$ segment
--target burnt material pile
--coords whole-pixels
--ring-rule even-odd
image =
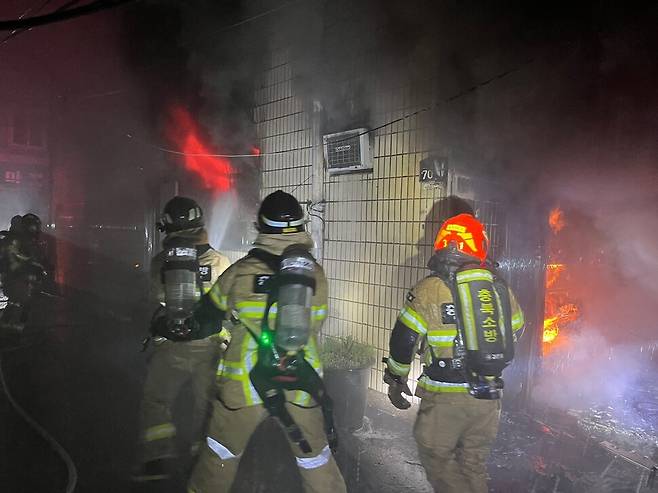
[[[658,480],[656,476],[658,465],[658,442],[653,423],[634,421],[631,425],[630,416],[620,418],[612,408],[594,408],[584,411],[563,411],[547,408],[530,413],[505,413],[501,422],[499,438],[491,456],[490,471],[494,477],[493,488],[494,492],[512,491],[580,493],[608,492],[622,493],[658,491]]]

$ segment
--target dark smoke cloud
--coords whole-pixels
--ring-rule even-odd
[[[252,152],[256,144],[255,127],[252,114],[255,85],[262,61],[264,36],[248,35],[235,24],[251,15],[251,4],[236,1],[220,2],[207,0],[191,2],[143,2],[125,16],[125,57],[143,85],[143,92],[150,105],[149,119],[157,139],[172,147],[172,142],[167,142],[163,130],[170,122],[170,111],[174,105],[188,108],[208,140],[206,144],[211,152],[243,154]],[[166,156],[170,166],[167,174],[170,180],[178,180],[181,184],[180,193],[193,196],[203,204],[208,213],[210,234],[217,247],[238,248],[246,241],[244,232],[258,201],[258,168],[256,159],[232,159],[231,163],[237,174],[234,193],[214,194],[204,189],[200,181],[182,171],[181,159],[174,156]]]
[[[524,246],[521,253],[531,259],[540,240],[549,207],[560,204],[570,222],[571,289],[582,308],[583,317],[564,353],[547,362],[547,367],[568,369],[543,386],[567,382],[575,390],[545,394],[565,397],[559,403],[566,407],[593,402],[595,392],[583,392],[607,365],[615,376],[615,392],[629,387],[646,365],[644,357],[629,357],[656,342],[656,327],[649,308],[656,295],[656,174],[658,151],[655,138],[658,72],[653,59],[657,50],[653,21],[657,6],[640,5],[630,10],[612,3],[582,2],[564,9],[555,3],[394,1],[330,2],[311,0],[283,5],[279,2],[203,2],[146,4],[129,38],[130,50],[150,96],[154,126],[164,105],[174,96],[194,110],[211,133],[215,145],[238,150],[254,140],[250,113],[255,78],[264,61],[258,55],[276,47],[290,47],[296,91],[308,105],[317,100],[323,108],[324,133],[362,126],[374,127],[402,115],[409,108],[437,105],[417,120],[430,131],[430,150],[450,150],[451,161],[471,173],[484,172],[495,175],[514,217],[515,241]],[[377,114],[376,98],[402,94],[409,83],[413,84],[416,99],[403,101],[391,113]],[[281,10],[232,30],[223,28],[252,15],[280,6]],[[448,103],[449,98],[500,74],[507,74]],[[227,197],[219,206],[218,216],[235,209],[236,203]],[[616,365],[628,359],[639,362],[624,370]],[[141,18],[161,20],[145,28]]]

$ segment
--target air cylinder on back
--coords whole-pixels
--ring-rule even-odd
[[[198,274],[199,270],[198,255],[196,246],[188,241],[182,239],[171,243],[166,250],[163,268],[163,275],[166,311],[169,323],[173,325],[182,325],[186,319],[192,315],[193,308],[200,297]]]
[[[283,252],[278,279],[278,292],[276,326],[276,338],[277,346],[288,352],[296,352],[302,349],[308,342],[311,329],[312,307],[312,299],[315,288],[315,275],[316,265],[314,260],[308,252],[298,249],[289,249]]]

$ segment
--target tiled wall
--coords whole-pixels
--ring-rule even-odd
[[[263,197],[278,189],[294,194],[300,202],[309,200],[311,183],[311,137],[310,118],[303,110],[301,99],[293,93],[293,76],[288,51],[284,48],[273,52],[256,88],[254,116],[260,141],[262,174],[261,195]]]
[[[373,172],[333,176],[323,173],[325,207],[324,224],[324,256],[321,260],[329,280],[329,317],[323,329],[324,335],[337,336],[350,335],[376,349],[377,362],[371,373],[370,387],[383,392],[381,357],[387,354],[390,333],[408,289],[428,273],[426,266],[443,213],[434,204],[449,193],[460,193],[457,176],[450,177],[448,188],[426,188],[418,181],[419,161],[428,156],[432,145],[431,136],[436,134],[429,112],[421,114],[375,131],[372,136]],[[254,113],[262,152],[262,197],[279,188],[292,193],[301,201],[310,200],[312,173],[312,142],[311,119],[296,89],[294,63],[286,49],[274,49],[257,87]],[[432,81],[421,79],[392,87],[384,86],[373,76],[365,91],[370,94],[370,117],[375,122],[390,121],[432,103]],[[505,226],[499,222],[503,214],[493,202],[475,201],[481,219],[487,223],[494,247],[501,252],[506,248]],[[412,371],[417,375],[421,369],[416,361]]]

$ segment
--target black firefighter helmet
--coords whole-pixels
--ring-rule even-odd
[[[277,190],[266,197],[262,202],[259,209],[257,227],[259,232],[270,234],[280,234],[300,232],[305,231],[305,222],[303,210],[295,197],[281,190]]]
[[[28,213],[21,217],[21,231],[30,236],[37,236],[41,233],[42,225],[41,221],[38,216],[32,213]]]
[[[21,230],[22,226],[22,219],[23,219],[21,215],[16,215],[12,217],[9,231],[13,232],[17,232]]]
[[[167,202],[164,208],[161,218],[161,222],[158,224],[160,231],[167,233],[167,234],[178,231],[200,228],[204,226],[203,212],[197,202],[192,199],[186,197],[176,196]]]

